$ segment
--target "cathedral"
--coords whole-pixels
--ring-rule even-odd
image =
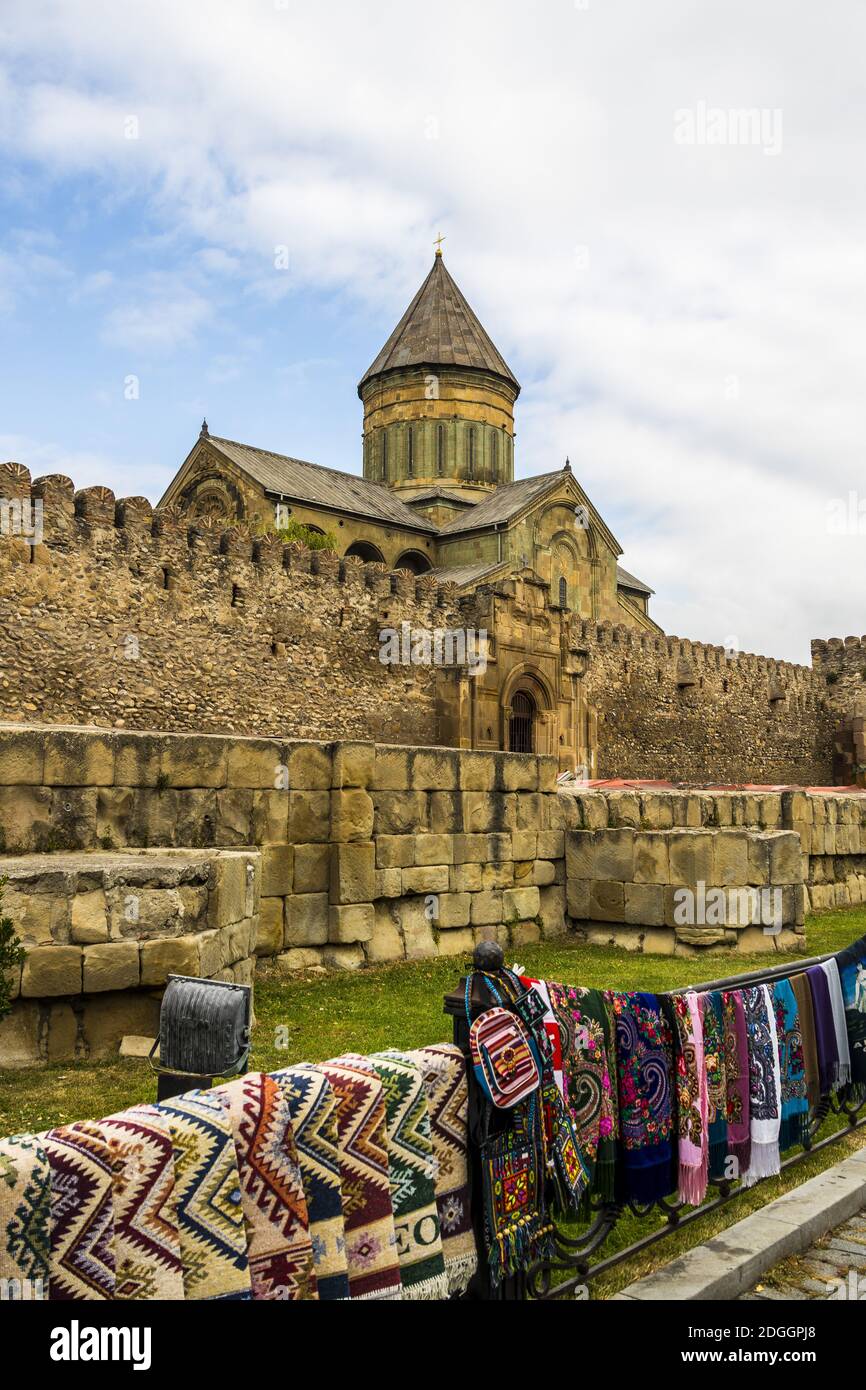
[[[515,479],[515,407],[521,386],[445,266],[440,246],[425,281],[357,386],[363,409],[363,477],[210,434],[206,425],[161,500],[193,518],[276,531],[294,522],[340,554],[453,583],[460,595],[477,597],[494,630],[488,634],[492,665],[468,699],[451,689],[443,694],[443,741],[459,746],[559,752],[564,765],[573,765],[594,742],[570,672],[567,635],[572,618],[624,624],[658,634],[661,630],[648,613],[651,589],[618,563],[623,549],[576,479],[568,461],[556,470]]]

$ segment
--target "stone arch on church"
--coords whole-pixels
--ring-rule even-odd
[[[554,735],[555,707],[554,694],[546,677],[530,663],[524,663],[512,670],[502,690],[500,700],[500,747],[505,751],[515,751],[539,754],[546,754],[552,751],[551,741]]]

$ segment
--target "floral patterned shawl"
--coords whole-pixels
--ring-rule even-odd
[[[678,1105],[679,1173],[679,1195],[682,1202],[695,1206],[700,1205],[706,1194],[708,1175],[708,1135],[707,1131],[708,1099],[702,1020],[699,997],[694,991],[673,994],[673,1007],[677,1030],[675,1067]]]
[[[614,1201],[618,1126],[615,1057],[613,1051],[613,1028],[605,1000],[600,991],[548,982],[547,986],[552,1010],[560,1029],[564,1101],[573,1121],[579,1144],[589,1175],[588,1192],[608,1201]]]
[[[707,1121],[708,1151],[708,1174],[711,1179],[724,1177],[728,1152],[727,1134],[725,1041],[722,999],[718,991],[700,995],[704,1041],[704,1060],[707,1077],[708,1108]]]
[[[750,1164],[751,1150],[749,1067],[748,1034],[741,990],[721,992],[725,1040],[727,1140],[729,1154],[735,1159],[740,1173],[746,1172]]]
[[[676,1185],[672,1164],[672,1080],[673,1068],[671,1028],[656,996],[648,993],[610,991],[605,996],[614,1015],[620,1127],[620,1162],[618,1180],[623,1199],[637,1204],[651,1203],[671,1194]]]
[[[748,1170],[742,1175],[742,1186],[749,1187],[763,1178],[778,1174],[780,1170],[779,1136],[781,1123],[781,1084],[777,1033],[772,996],[766,984],[746,988],[742,991],[744,1012],[748,1031],[751,1152]]]
[[[775,982],[772,991],[779,1047],[782,1114],[779,1143],[781,1152],[803,1142],[808,1130],[809,1108],[807,1093],[804,1054],[798,1005],[790,980],[783,979]]]

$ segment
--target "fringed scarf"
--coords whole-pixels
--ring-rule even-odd
[[[836,1072],[837,1087],[848,1084],[851,1079],[851,1063],[844,1004],[837,961],[834,957],[820,966],[827,978],[838,1057]]]
[[[866,1085],[866,935],[836,956],[842,992],[851,1068],[851,1080],[858,1085]]]
[[[617,1063],[621,1162],[619,1176],[624,1200],[642,1204],[651,1203],[671,1194],[675,1187],[672,1162],[672,1041],[670,1025],[662,1013],[656,996],[648,993],[610,992],[605,995],[613,1012]]]
[[[115,1213],[116,1299],[139,1301],[184,1300],[184,1286],[176,1207],[173,1145],[167,1121],[154,1106],[140,1105],[102,1120],[99,1124],[111,1154],[114,1174],[113,1192]]]
[[[297,1301],[317,1298],[310,1225],[300,1164],[293,1129],[290,1096],[278,1078],[254,1071],[216,1089],[228,1107],[237,1159],[253,1300]]]
[[[112,1154],[99,1126],[83,1121],[47,1131],[42,1140],[51,1170],[50,1300],[105,1300],[114,1298],[116,1291],[115,1221],[114,1214]]]
[[[736,1161],[738,1176],[748,1170],[751,1156],[750,1093],[750,1076],[748,1034],[741,990],[721,992],[725,1042],[727,1142],[729,1155]]]
[[[0,1140],[0,1277],[8,1301],[40,1301],[49,1299],[50,1216],[51,1212],[51,1171],[43,1143],[39,1136],[20,1135]]]
[[[463,1294],[477,1269],[478,1257],[472,1220],[468,1150],[468,1087],[466,1058],[455,1044],[442,1044],[416,1050],[408,1054],[419,1066],[427,1095],[435,1166],[435,1192],[449,1294]]]
[[[538,1113],[540,1098],[537,1092],[508,1111],[510,1122],[508,1127],[488,1137],[481,1145],[482,1184],[484,1197],[484,1224],[489,1274],[494,1288],[506,1278],[524,1272],[533,1261],[551,1253],[554,1229],[545,1202],[545,1187],[543,1123]]]
[[[435,1191],[435,1167],[427,1097],[421,1070],[408,1054],[390,1050],[369,1058],[385,1088],[389,1162],[395,1230],[404,1300],[434,1300],[447,1298],[448,1291]]]
[[[173,1145],[176,1206],[185,1300],[246,1300],[252,1296],[238,1167],[228,1108],[219,1093],[195,1090],[160,1103],[156,1108],[169,1126]]]
[[[782,1107],[779,1145],[781,1154],[794,1145],[802,1144],[808,1132],[809,1106],[806,1091],[805,1067],[799,1013],[796,997],[788,979],[775,981],[772,988],[780,1061],[780,1090]]]
[[[390,1183],[384,1088],[370,1065],[361,1066],[353,1059],[337,1058],[314,1068],[326,1077],[338,1102],[337,1117],[342,1183],[343,1206],[350,1294],[351,1299],[401,1299],[401,1290]]]
[[[349,1293],[337,1123],[337,1100],[325,1076],[313,1070],[296,1067],[273,1073],[286,1097],[292,1123],[308,1213],[318,1295],[321,1301],[348,1299]]]
[[[790,982],[795,995],[800,1023],[800,1030],[804,1061],[807,1100],[811,1117],[816,1114],[821,1096],[820,1075],[811,988],[805,974],[801,972],[791,977]]]
[[[547,982],[553,1012],[560,1028],[564,1100],[572,1120],[588,1175],[588,1193],[610,1202],[614,1201],[618,1128],[615,1059],[613,1052],[613,1030],[607,1006],[600,991]]]
[[[820,966],[810,967],[806,972],[812,996],[812,1000],[819,1071],[820,1096],[828,1096],[837,1086],[839,1059],[836,1032],[827,976]]]
[[[703,1028],[704,1058],[707,1080],[707,1103],[708,1175],[712,1180],[724,1178],[728,1153],[726,1105],[727,1098],[723,1016],[721,995],[715,991],[699,995]]]
[[[707,1078],[704,1060],[703,1030],[699,997],[693,992],[675,994],[672,999],[677,1030],[675,1063],[678,1109],[679,1196],[683,1203],[699,1206],[706,1195],[708,1179],[708,1136],[707,1132],[708,1100]]]
[[[748,1033],[751,1152],[749,1167],[741,1179],[743,1187],[749,1187],[764,1178],[778,1174],[780,1170],[779,1138],[781,1119],[779,1052],[772,996],[766,984],[747,988],[742,991],[744,1011]]]

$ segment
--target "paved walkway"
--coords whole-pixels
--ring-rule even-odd
[[[789,1258],[769,1270],[757,1284],[739,1297],[744,1300],[815,1300],[828,1299],[866,1301],[866,1209],[820,1238],[800,1255]]]

